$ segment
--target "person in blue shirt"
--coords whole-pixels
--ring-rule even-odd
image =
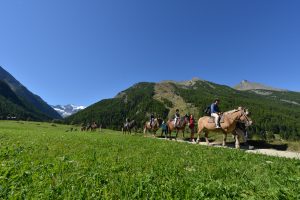
[[[218,105],[220,101],[219,99],[215,99],[214,103],[211,104],[211,116],[215,118],[215,122],[216,128],[221,128],[219,124],[220,115],[221,113],[220,114],[220,110],[218,106]]]
[[[165,121],[163,121],[161,126],[162,130],[161,135],[162,137],[164,133],[165,137],[167,137],[168,129],[168,127]]]

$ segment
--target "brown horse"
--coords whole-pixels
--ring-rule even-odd
[[[184,138],[184,134],[185,128],[189,121],[188,122],[188,117],[186,114],[185,116],[181,118],[179,122],[178,121],[177,126],[175,126],[174,121],[174,119],[170,119],[167,123],[169,136],[169,139],[171,139],[171,134],[173,130],[176,130],[176,133],[175,140],[177,140],[177,137],[180,130],[181,130],[183,134],[183,138]]]
[[[146,134],[148,131],[152,132],[153,136],[155,135],[157,131],[160,127],[162,123],[163,120],[159,118],[155,118],[152,124],[152,126],[150,126],[150,122],[146,122],[144,126],[144,136],[146,136]]]
[[[215,132],[220,132],[224,134],[223,137],[223,144],[221,145],[225,146],[226,144],[227,134],[229,133],[236,134],[235,130],[236,128],[236,124],[239,122],[245,123],[248,127],[252,124],[252,120],[247,116],[249,114],[248,110],[242,109],[244,108],[240,108],[235,110],[229,111],[223,114],[224,120],[221,124],[221,128],[217,129],[215,126],[214,120],[211,120],[211,117],[205,116],[206,117],[201,117],[198,121],[198,134],[197,143],[199,143],[200,135],[201,132],[204,132],[207,145],[209,145],[208,134],[208,133],[212,131]],[[240,144],[239,140],[240,136],[238,135],[237,134],[235,146],[236,148],[240,148]]]
[[[86,131],[86,126],[82,125],[81,130],[82,131]]]

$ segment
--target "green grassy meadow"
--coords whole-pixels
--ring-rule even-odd
[[[48,124],[50,123],[0,121],[0,199],[300,199],[300,160],[271,157],[261,155],[247,154],[240,150],[209,147],[143,137],[139,135],[133,136],[123,135],[119,132],[108,130],[101,132],[66,132],[70,126]]]

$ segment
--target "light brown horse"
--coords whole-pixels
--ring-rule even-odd
[[[198,120],[198,134],[197,143],[199,143],[200,135],[201,132],[204,132],[207,145],[209,145],[208,134],[208,133],[212,131],[215,132],[220,132],[224,134],[223,137],[223,144],[221,145],[225,146],[226,144],[227,134],[229,133],[236,134],[235,130],[237,122],[241,122],[247,124],[245,125],[250,126],[252,124],[252,120],[247,116],[249,114],[248,110],[242,109],[244,108],[241,108],[234,110],[224,113],[224,121],[225,122],[221,123],[221,128],[217,129],[215,126],[214,120],[210,120],[211,117],[208,116],[202,117]],[[238,137],[235,137],[236,139],[235,147],[238,148],[240,147],[240,143],[239,140],[240,136],[236,135]]]
[[[146,122],[144,126],[144,136],[146,136],[146,134],[148,131],[152,132],[153,136],[155,135],[157,131],[160,127],[162,123],[163,120],[159,118],[155,118],[152,124],[152,126],[150,126],[150,122]]]
[[[183,138],[184,138],[184,134],[185,128],[189,121],[188,122],[188,117],[186,114],[183,118],[182,117],[175,128],[174,119],[172,119],[167,122],[169,137],[170,140],[171,138],[171,134],[173,130],[176,130],[176,133],[175,140],[177,140],[177,137],[180,130],[181,130],[183,134]]]

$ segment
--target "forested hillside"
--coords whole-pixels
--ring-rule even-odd
[[[63,118],[50,106],[40,97],[39,96],[34,94],[30,91],[23,85],[17,80],[8,72],[0,66],[0,80],[6,83],[19,99],[26,103],[29,106],[37,110],[44,115],[45,115],[49,118],[60,119]]]
[[[43,114],[36,109],[20,99],[11,89],[6,83],[0,80],[0,119],[5,119],[14,118],[20,120],[49,120],[52,119]]]
[[[103,100],[68,118],[66,123],[82,123],[91,121],[95,121],[104,125],[110,128],[119,128],[126,117],[137,120],[140,127],[149,118],[149,114],[152,112],[166,119],[171,117],[178,106],[182,115],[187,113],[194,114],[197,119],[203,115],[203,109],[209,105],[216,98],[220,98],[221,102],[220,107],[222,111],[230,110],[242,106],[249,108],[254,124],[250,129],[251,132],[257,134],[280,134],[281,137],[287,139],[300,139],[300,93],[285,91],[257,90],[240,91],[227,86],[221,85],[206,81],[195,79],[195,80],[184,82],[167,81],[159,83],[139,83],[128,89],[118,94],[116,98]]]
[[[128,89],[118,94],[116,98],[103,100],[89,107],[84,110],[77,113],[78,114],[73,115],[65,120],[69,123],[76,123],[76,124],[89,122],[94,121],[103,124],[104,127],[115,128],[120,128],[122,123],[124,122],[126,118],[133,119],[137,121],[140,127],[149,117],[151,113],[149,112],[153,112],[162,117],[165,118],[167,117],[169,110],[165,107],[163,103],[153,99],[155,83],[139,83]]]
[[[300,104],[296,103],[300,101],[300,93],[283,91],[268,91],[264,90],[238,91],[229,87],[203,81],[199,81],[191,88],[187,88],[177,87],[178,93],[188,102],[192,103],[199,108],[203,108],[212,101],[215,97],[221,98],[221,108],[223,112],[240,106],[248,107],[251,113],[251,117],[254,121],[254,125],[250,129],[252,133],[263,134],[267,131],[274,134],[279,134],[286,139],[300,139]]]

